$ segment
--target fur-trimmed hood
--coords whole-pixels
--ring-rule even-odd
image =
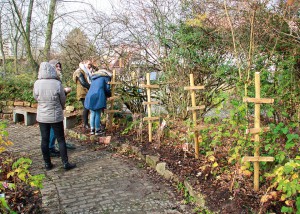
[[[93,73],[93,77],[95,75],[103,76],[107,76],[111,77],[112,75],[112,73],[104,69],[101,69]]]

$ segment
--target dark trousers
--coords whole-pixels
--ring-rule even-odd
[[[63,163],[69,162],[68,161],[67,151],[65,139],[64,132],[63,122],[59,122],[57,123],[39,123],[40,130],[41,134],[41,148],[43,156],[45,163],[51,163],[49,145],[50,132],[51,126],[54,131],[54,135],[57,137],[57,141],[58,141],[61,159]]]
[[[81,99],[81,100],[83,107],[83,118],[84,126],[89,124],[88,121],[88,116],[89,110],[84,107],[84,103],[85,99]]]

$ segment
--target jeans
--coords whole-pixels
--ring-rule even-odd
[[[59,146],[60,154],[62,162],[64,163],[68,162],[67,150],[65,141],[63,121],[56,123],[39,123],[40,130],[41,134],[41,147],[43,158],[46,164],[47,163],[51,163],[49,146],[50,142],[49,140],[50,138],[50,129],[52,128],[54,132],[54,134],[57,138],[57,139]]]
[[[55,149],[55,146],[56,136],[55,136],[53,128],[51,126],[50,133],[50,137],[49,142],[50,140],[49,147],[51,149]]]
[[[81,99],[81,100],[83,107],[83,119],[84,125],[88,125],[88,112],[89,110],[84,107],[84,103],[85,99]]]
[[[91,129],[100,130],[100,121],[101,113],[101,109],[97,110],[90,110],[90,127]]]

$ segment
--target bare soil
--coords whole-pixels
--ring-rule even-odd
[[[280,210],[282,205],[281,202],[270,201],[261,205],[260,200],[266,190],[266,186],[262,185],[259,192],[253,192],[253,181],[251,176],[247,177],[236,173],[238,171],[234,166],[225,172],[214,172],[207,159],[200,151],[200,159],[195,159],[193,150],[186,152],[183,151],[182,146],[175,143],[167,139],[162,139],[159,144],[155,138],[152,143],[148,143],[148,131],[144,129],[140,132],[138,134],[136,130],[132,130],[125,135],[120,132],[125,129],[119,127],[115,127],[115,130],[111,132],[106,131],[106,135],[112,135],[112,142],[115,138],[120,143],[128,143],[134,146],[139,147],[143,155],[155,155],[160,157],[160,161],[166,162],[169,169],[178,176],[182,183],[187,178],[193,186],[193,188],[205,196],[206,204],[210,211],[226,214],[231,213],[241,214],[260,213],[281,213]],[[227,156],[228,152],[226,148],[219,148],[220,150],[215,152],[217,161],[221,167],[225,165],[228,169]],[[84,130],[78,129],[77,131],[87,134]],[[99,144],[99,150],[102,147]],[[103,144],[102,149],[104,149]]]

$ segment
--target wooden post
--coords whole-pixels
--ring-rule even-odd
[[[255,114],[254,125],[254,129],[248,129],[247,128],[246,133],[254,134],[254,140],[255,144],[254,153],[254,157],[243,157],[242,161],[249,161],[254,162],[254,190],[257,191],[259,190],[259,162],[262,161],[274,161],[274,157],[260,157],[259,151],[260,147],[260,138],[259,134],[262,132],[270,130],[269,129],[269,127],[261,127],[260,124],[260,104],[265,103],[273,103],[274,101],[273,99],[265,98],[260,98],[260,74],[259,72],[255,72],[255,98],[244,98],[243,101],[246,102],[250,102],[255,103]]]
[[[107,99],[110,103],[110,109],[105,111],[108,113],[108,125],[107,123],[108,130],[111,130],[112,126],[113,116],[114,113],[121,112],[121,111],[112,109],[114,108],[114,100],[119,98],[119,97],[114,95],[115,93],[115,85],[120,84],[120,82],[116,82],[116,73],[114,69],[112,77],[111,82],[108,83],[111,85],[111,97]]]
[[[259,187],[259,162],[257,161],[255,162],[254,163],[254,190],[257,191],[258,191]],[[256,103],[255,104],[255,115],[254,124],[254,128],[260,129],[260,104]],[[260,98],[260,74],[257,72],[255,72],[255,98]],[[256,145],[254,153],[254,157],[259,157],[259,146],[260,138],[258,133],[254,135],[254,141]]]
[[[149,137],[149,142],[152,142],[152,123],[149,119],[148,123]],[[151,89],[149,88],[145,89],[147,90],[147,101],[150,102],[151,102]],[[148,116],[150,119],[151,115],[151,105],[149,104],[147,104],[147,110]],[[147,73],[146,75],[147,85],[150,85],[150,73]]]
[[[293,5],[293,4],[295,0],[287,0],[287,4],[290,6]]]
[[[144,121],[148,121],[148,128],[149,142],[152,142],[152,122],[153,120],[157,120],[160,118],[158,117],[152,117],[151,114],[151,105],[154,104],[158,104],[158,102],[156,101],[151,101],[151,88],[155,89],[160,87],[157,85],[151,85],[150,82],[150,73],[147,73],[146,76],[147,84],[141,84],[141,86],[139,87],[146,88],[147,96],[147,102],[143,102],[143,105],[147,105],[147,109],[148,117],[144,117],[143,119]]]
[[[200,89],[204,89],[204,86],[195,86],[194,83],[194,79],[193,74],[190,74],[190,86],[188,87],[184,87],[184,90],[190,90],[190,92],[192,103],[192,107],[187,107],[187,110],[190,111],[190,110],[192,111],[192,115],[193,121],[195,127],[194,134],[194,138],[195,154],[195,158],[198,159],[199,157],[199,149],[198,134],[197,130],[198,128],[202,129],[205,127],[203,126],[197,126],[197,114],[196,110],[204,109],[206,107],[204,106],[196,106],[195,91],[195,90]]]

